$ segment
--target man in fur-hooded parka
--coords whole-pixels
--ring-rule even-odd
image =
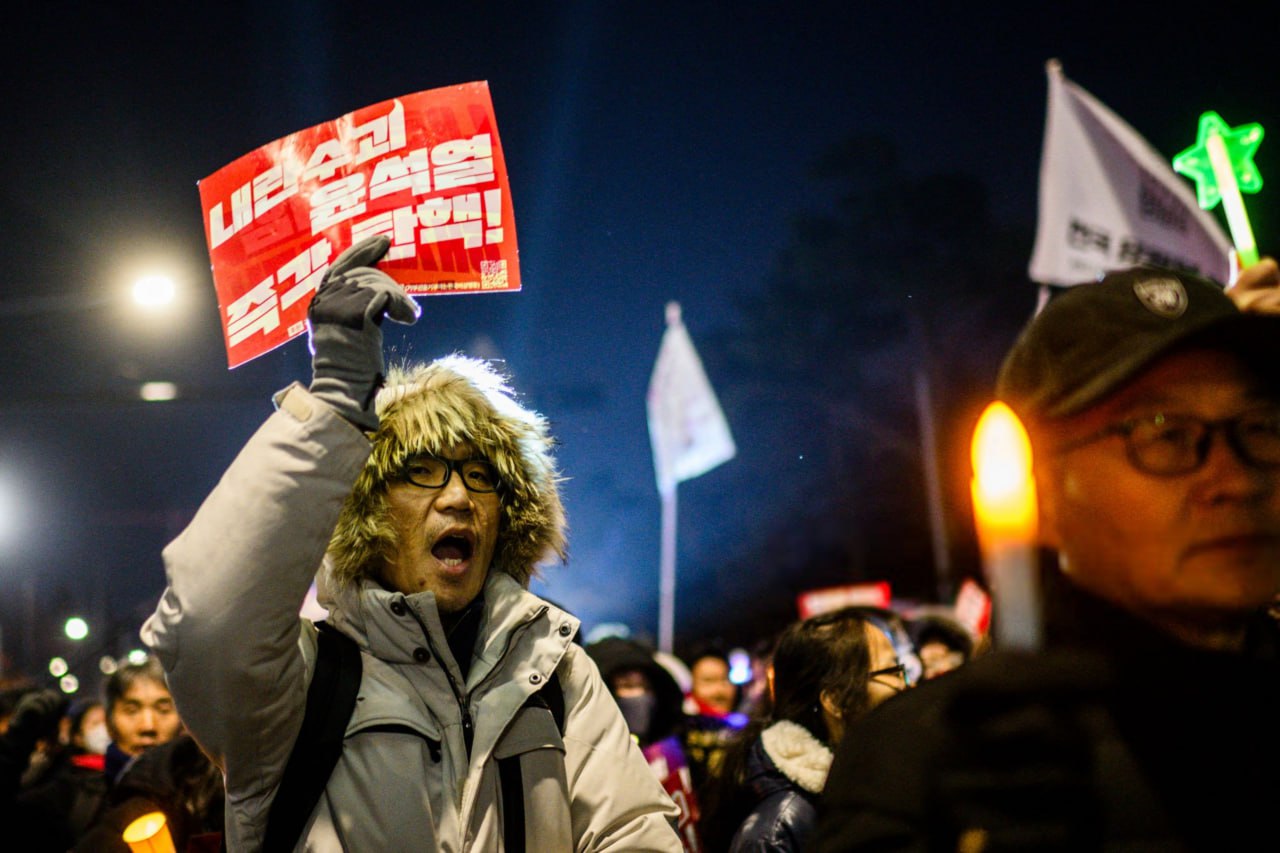
[[[308,388],[296,383],[276,396],[276,410],[244,447],[189,525],[164,551],[168,585],[142,636],[160,658],[185,724],[226,774],[226,846],[231,850],[681,850],[672,826],[677,811],[652,775],[594,664],[574,640],[579,620],[526,590],[539,562],[564,552],[564,517],[546,421],[522,405],[490,365],[460,356],[394,369],[383,380],[381,322],[416,320],[417,306],[375,265],[388,248],[386,238],[371,238],[339,255],[325,276],[310,309],[313,379]],[[299,835],[281,840],[268,830],[271,808],[300,729],[317,650],[317,628],[298,613],[314,578],[329,624],[355,642],[363,665],[359,691],[336,765]],[[554,687],[565,711],[559,723],[545,698]]]
[[[405,484],[401,473],[409,460],[426,454],[484,459],[495,468],[499,485],[491,497],[472,493],[474,501],[491,501],[498,510],[494,551],[486,569],[508,574],[526,588],[541,560],[564,555],[565,521],[547,423],[541,415],[520,405],[501,376],[485,363],[456,354],[430,363],[394,369],[376,399],[380,425],[373,437],[373,450],[344,506],[330,546],[334,581],[343,584],[381,575],[397,553],[411,546],[398,531],[389,495]],[[401,490],[409,496],[430,495],[434,490],[408,486]],[[442,493],[453,487],[452,481],[441,488]]]

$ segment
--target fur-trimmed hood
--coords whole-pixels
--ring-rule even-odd
[[[777,769],[792,782],[811,793],[820,794],[823,790],[833,757],[833,752],[804,727],[791,721],[784,720],[775,723],[761,733],[761,741],[763,748]]]
[[[552,452],[553,444],[545,417],[520,405],[506,379],[487,362],[455,354],[431,362],[392,367],[375,403],[380,420],[369,459],[343,508],[329,548],[333,580],[344,585],[373,575],[396,546],[385,489],[409,457],[423,452],[438,453],[453,444],[467,443],[498,468],[502,513],[491,569],[509,574],[523,586],[527,586],[539,563],[555,556],[565,558],[565,517],[558,486],[561,481]]]

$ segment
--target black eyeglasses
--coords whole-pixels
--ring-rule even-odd
[[[402,470],[402,478],[418,487],[433,489],[444,488],[455,470],[459,475],[465,488],[472,493],[491,493],[497,491],[500,481],[493,463],[483,458],[473,458],[462,460],[452,460],[428,454],[414,456],[406,462]]]
[[[871,680],[881,676],[892,676],[900,679],[905,686],[906,680],[906,668],[904,664],[900,663],[893,666],[872,671],[868,673],[868,679]]]
[[[1207,458],[1214,434],[1221,429],[1228,444],[1242,461],[1255,468],[1266,469],[1280,466],[1280,407],[1272,406],[1254,410],[1229,419],[1207,420],[1191,416],[1158,414],[1148,417],[1132,419],[1106,427],[1094,434],[1059,448],[1057,452],[1067,452],[1113,435],[1124,437],[1127,458],[1138,471],[1157,476],[1175,476],[1190,473],[1201,467]]]

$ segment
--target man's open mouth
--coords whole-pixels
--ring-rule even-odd
[[[436,559],[449,566],[455,566],[470,559],[474,549],[473,543],[468,537],[458,534],[445,535],[432,547],[431,552]]]

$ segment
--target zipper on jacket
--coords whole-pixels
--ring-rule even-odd
[[[440,665],[460,710],[465,745],[469,762],[474,738],[474,725],[469,709],[468,697],[459,686],[440,656],[427,627],[412,607],[406,607],[408,611],[420,627],[432,655]],[[516,637],[545,614],[549,608],[544,605],[536,610],[528,619],[514,627],[508,634],[507,643],[492,670],[497,672],[510,650]]]
[[[452,673],[445,664],[436,647],[426,626],[413,607],[407,606],[408,611],[419,625],[433,657],[440,666],[450,687],[460,711],[465,747],[469,762],[474,738],[474,727],[469,708],[468,697],[459,686]]]

